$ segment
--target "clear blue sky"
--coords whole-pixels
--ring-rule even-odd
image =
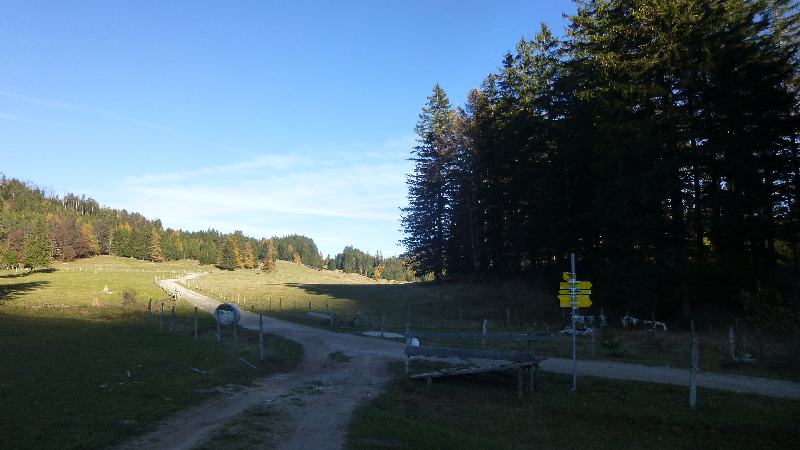
[[[575,11],[571,1],[252,1],[0,1],[0,172],[52,189],[56,194],[83,193],[105,204],[162,219],[165,228],[240,230],[255,237],[301,233],[314,238],[323,253],[334,255],[347,244],[389,256],[400,252],[399,209],[406,201],[405,174],[412,168],[407,159],[414,142],[413,130],[419,111],[437,81],[459,105],[468,91],[499,66],[502,57],[523,36],[530,37],[544,21],[560,36],[564,28],[562,13]]]

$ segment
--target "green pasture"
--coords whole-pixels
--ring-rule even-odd
[[[800,402],[704,389],[698,390],[698,409],[690,410],[687,406],[687,389],[683,387],[582,377],[578,391],[570,393],[571,377],[552,374],[539,374],[536,392],[518,400],[514,375],[493,373],[437,380],[429,387],[422,381],[413,381],[404,376],[400,363],[392,366],[396,376],[387,391],[358,410],[349,429],[349,449],[382,449],[393,448],[416,449],[445,448],[474,449],[596,448],[794,448],[800,438]],[[430,364],[411,365],[415,371],[430,368]]]
[[[259,270],[215,271],[187,283],[190,288],[221,301],[234,302],[246,309],[313,326],[330,327],[330,322],[311,319],[306,314],[310,302],[312,310],[334,314],[334,330],[349,332],[381,329],[403,333],[408,322],[412,330],[422,330],[481,333],[483,319],[487,319],[489,333],[504,332],[526,332],[554,334],[553,341],[534,344],[533,349],[547,357],[571,357],[571,336],[558,333],[568,325],[568,314],[557,306],[555,295],[542,284],[518,281],[499,284],[441,283],[400,283],[374,280],[360,275],[314,269],[284,261],[277,261],[277,270],[268,274]],[[691,340],[689,332],[671,326],[669,331],[621,330],[615,317],[610,317],[611,327],[597,332],[594,338],[579,336],[577,342],[579,358],[604,359],[674,367],[689,367]],[[765,347],[778,356],[760,364],[732,363],[728,360],[728,337],[725,329],[699,328],[701,370],[800,380],[790,341],[765,342]],[[488,341],[485,345],[490,348],[523,350],[527,348],[527,342]],[[476,346],[477,342],[434,339],[427,343],[450,346]],[[362,319],[354,322],[357,312],[362,312]]]
[[[194,307],[184,302],[171,302],[154,283],[154,277],[197,270],[197,265],[190,261],[156,264],[123,258],[98,257],[68,264],[55,264],[53,270],[27,273],[10,271],[0,272],[0,417],[0,435],[4,448],[103,448],[149,429],[158,420],[219,393],[218,388],[234,389],[268,373],[290,369],[302,359],[302,346],[270,334],[267,339],[268,360],[263,364],[258,361],[257,336],[241,332],[237,350],[229,336],[222,344],[217,344],[214,335],[216,327],[210,315],[199,314],[199,340],[193,338]],[[162,329],[157,313],[149,323],[145,315],[147,300],[154,299],[154,310],[158,311],[159,301],[165,300],[166,319]],[[122,292],[128,288],[136,292],[136,302],[123,305]],[[256,371],[242,363],[239,356],[257,365]],[[173,305],[176,311],[174,326],[170,317]]]

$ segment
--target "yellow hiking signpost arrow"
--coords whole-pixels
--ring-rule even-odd
[[[591,289],[592,285],[593,284],[589,281],[576,281],[574,287],[582,290],[587,289]],[[560,282],[559,285],[560,289],[569,289],[573,287],[572,283],[568,282]]]
[[[588,295],[592,293],[591,290],[577,290],[575,293],[578,295]],[[560,289],[559,291],[559,295],[571,295],[572,293],[570,289]]]
[[[592,305],[589,295],[577,295],[576,298],[577,307],[588,307]],[[572,295],[559,295],[558,298],[560,303],[560,307],[567,308],[572,307]]]

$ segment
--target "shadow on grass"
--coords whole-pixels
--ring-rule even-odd
[[[156,421],[191,405],[220,394],[219,385],[229,391],[238,389],[235,385],[247,385],[255,378],[294,367],[303,358],[300,344],[266,334],[267,360],[259,363],[256,333],[240,333],[236,350],[229,335],[218,345],[214,336],[216,328],[210,316],[200,317],[198,341],[193,339],[193,318],[189,315],[179,315],[175,332],[160,328],[157,322],[148,323],[137,315],[115,317],[111,320],[94,310],[86,308],[87,316],[75,310],[36,312],[3,308],[0,313],[0,381],[0,417],[14,419],[0,421],[0,433],[5,448],[105,448],[125,438],[145,431]],[[257,369],[244,365],[240,357],[255,364]]]
[[[351,448],[366,449],[393,448],[417,449],[436,448],[482,449],[491,448],[793,448],[800,437],[796,423],[800,408],[800,402],[704,389],[699,389],[697,410],[686,407],[687,391],[685,387],[581,377],[577,392],[570,391],[571,377],[541,372],[537,378],[537,390],[521,399],[516,398],[514,374],[497,374],[443,379],[428,386],[423,382],[408,379],[402,372],[402,364],[391,365],[395,378],[384,393],[357,409],[350,427],[348,439]],[[415,371],[423,367],[414,364]]]
[[[33,274],[44,273],[52,273],[56,271],[56,269],[52,268],[45,268],[37,269],[29,271],[25,271],[17,273],[2,275],[0,275],[0,279],[4,278],[9,279],[25,277]]]
[[[6,284],[0,285],[0,304],[18,297],[49,284],[47,281],[35,281],[33,282],[23,282],[11,284]]]
[[[298,288],[312,294],[325,295],[338,299],[355,301],[361,304],[372,303],[380,304],[386,302],[401,302],[405,305],[414,303],[423,304],[428,304],[432,301],[440,300],[436,294],[432,283],[422,283],[395,285],[387,284],[311,284],[287,283],[286,285]]]

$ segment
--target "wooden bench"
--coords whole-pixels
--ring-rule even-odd
[[[411,375],[410,379],[425,379],[429,386],[434,378],[498,371],[516,370],[517,374],[518,396],[522,398],[524,388],[523,377],[523,370],[528,370],[528,390],[532,393],[535,389],[535,374],[538,370],[539,364],[544,358],[537,357],[532,351],[498,351],[490,350],[424,346],[409,346],[404,349],[407,357],[405,365],[405,373],[409,374],[409,363],[412,357],[442,358],[467,360],[476,359],[494,361],[490,363],[456,368],[449,368],[418,374]]]

